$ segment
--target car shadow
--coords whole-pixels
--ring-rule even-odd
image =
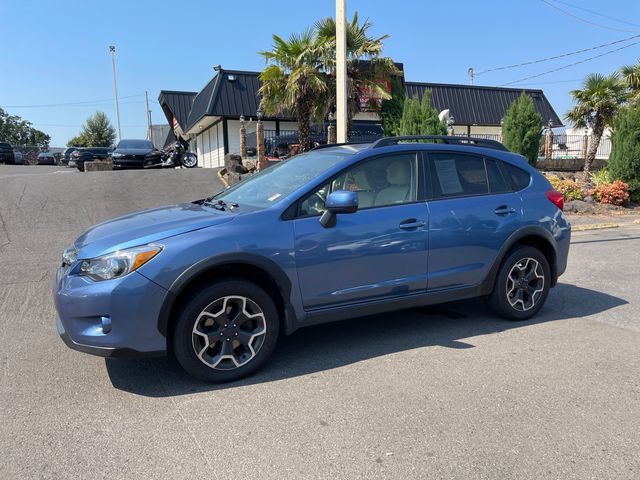
[[[544,309],[532,319],[521,322],[512,322],[495,317],[481,299],[476,299],[359,318],[300,329],[291,336],[281,338],[273,356],[260,371],[242,380],[224,384],[208,384],[189,377],[171,357],[136,360],[105,359],[108,374],[114,388],[143,396],[163,397],[226,389],[280,380],[337,368],[371,358],[413,349],[435,346],[458,349],[475,348],[463,339],[549,322],[591,316],[628,303],[627,301],[601,292],[566,284],[560,284],[552,290]]]

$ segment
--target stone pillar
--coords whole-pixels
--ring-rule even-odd
[[[585,133],[583,137],[582,143],[582,147],[581,151],[582,155],[583,162],[586,158],[588,150],[588,148],[589,138],[588,133],[585,129]]]
[[[259,118],[256,128],[256,140],[258,160],[258,170],[260,171],[268,167],[268,163],[266,159],[265,152],[265,144],[264,125]]]
[[[246,129],[245,125],[244,116],[241,116],[240,119],[240,156],[242,160],[246,159]]]
[[[336,128],[334,124],[330,123],[328,126],[327,131],[327,143],[330,144],[336,144],[337,142],[336,132]]]
[[[550,119],[548,126],[545,137],[545,147],[544,152],[545,160],[549,161],[552,159],[553,145],[553,140],[552,123]]]

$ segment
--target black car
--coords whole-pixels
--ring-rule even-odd
[[[62,165],[68,165],[71,158],[72,153],[75,151],[79,150],[79,147],[71,147],[64,150],[61,156],[61,161]]]
[[[288,155],[290,145],[299,143],[299,139],[298,132],[291,132],[268,138],[265,143],[267,156],[284,156]],[[384,136],[384,132],[380,124],[359,123],[354,123],[351,132],[349,140],[353,143],[370,143]],[[315,128],[310,131],[310,142],[313,147],[327,143],[327,124],[322,130]]]
[[[15,158],[13,149],[9,143],[0,142],[0,163],[11,164],[15,164]]]
[[[37,165],[56,165],[56,160],[53,154],[49,152],[43,152],[38,154],[37,159]]]
[[[158,152],[150,141],[146,140],[121,140],[113,151],[112,158],[114,168],[122,168],[126,167],[141,168],[143,167],[145,159],[148,159],[150,156],[158,154]]]
[[[84,171],[84,166],[85,162],[91,162],[97,159],[103,159],[108,157],[112,154],[112,149],[107,147],[87,147],[83,148],[80,148],[71,153],[71,158],[75,163],[78,170]]]

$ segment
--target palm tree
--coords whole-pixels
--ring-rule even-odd
[[[312,30],[308,29],[301,34],[292,34],[287,41],[274,34],[272,51],[260,52],[268,64],[259,77],[262,84],[259,90],[261,97],[261,105],[265,112],[272,115],[287,112],[294,112],[297,116],[299,135],[299,141],[303,150],[307,150],[310,146],[310,124],[313,119],[324,115],[329,91],[327,76],[323,71],[323,63],[317,43],[317,37]]]
[[[591,74],[586,77],[583,83],[583,88],[571,92],[575,105],[570,111],[565,114],[565,119],[578,128],[592,128],[591,142],[585,159],[584,170],[588,179],[592,163],[595,158],[597,150],[605,128],[611,124],[616,114],[626,100],[626,84],[620,80],[619,75],[615,73],[608,76],[597,74]]]
[[[640,99],[640,60],[634,65],[626,65],[620,68],[620,72],[622,77],[627,85],[629,92],[629,100],[634,103],[637,103]]]
[[[379,98],[387,100],[391,98],[386,87],[386,82],[390,76],[400,74],[390,58],[381,57],[383,42],[388,36],[372,37],[367,33],[372,24],[369,20],[359,23],[358,13],[355,12],[352,21],[347,24],[346,32],[347,48],[347,84],[348,102],[347,108],[348,122],[348,133],[352,130],[353,117],[360,111],[364,94],[372,98]],[[315,26],[318,37],[317,46],[322,50],[321,55],[324,61],[324,69],[331,74],[332,86],[335,86],[336,36],[336,26],[335,21],[331,16],[317,22]],[[335,105],[335,98],[331,97],[330,101],[331,105]],[[335,92],[335,87],[330,90]]]

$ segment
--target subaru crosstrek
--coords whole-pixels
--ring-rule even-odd
[[[92,227],[66,249],[55,278],[54,293],[58,333],[70,348],[102,356],[151,356],[172,353],[187,373],[206,381],[232,381],[257,370],[273,352],[280,333],[290,334],[300,327],[342,319],[474,297],[484,297],[499,316],[519,321],[537,314],[566,266],[571,229],[562,211],[564,199],[536,169],[495,141],[450,137],[384,138],[373,144],[321,147],[277,164],[209,198],[130,214]]]

